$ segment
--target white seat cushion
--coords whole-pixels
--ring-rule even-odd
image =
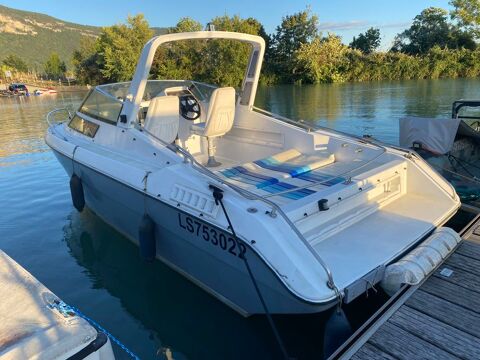
[[[221,136],[230,131],[233,125],[235,112],[235,89],[232,87],[216,88],[212,93],[205,123],[195,124],[192,126],[192,130],[198,135],[211,138]]]
[[[145,120],[144,128],[158,138],[167,143],[171,143],[176,139],[179,128],[179,100],[177,96],[161,96],[153,98],[150,102]]]

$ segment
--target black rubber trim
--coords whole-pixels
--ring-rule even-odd
[[[107,343],[108,339],[107,335],[101,332],[99,332],[96,338],[84,348],[75,354],[69,357],[67,360],[79,360],[84,359],[101,348],[102,347]]]

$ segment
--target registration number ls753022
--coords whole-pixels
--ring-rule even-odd
[[[222,250],[227,252],[232,255],[242,258],[246,252],[247,248],[244,244],[236,241],[233,237],[229,235],[190,216],[182,213],[178,213],[178,224],[183,230],[212,245],[218,247]]]

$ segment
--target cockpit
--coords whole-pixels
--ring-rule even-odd
[[[93,138],[100,124],[97,120],[91,124],[82,115],[116,126],[120,129],[136,128],[158,140],[165,145],[174,144],[190,153],[198,162],[208,167],[219,167],[222,163],[230,165],[244,161],[243,156],[236,150],[232,160],[228,144],[218,139],[230,133],[234,127],[234,123],[242,121],[244,109],[252,108],[264,50],[264,41],[256,36],[234,33],[199,32],[184,34],[172,34],[152,39],[144,48],[135,74],[132,81],[97,86],[89,94],[69,127]],[[190,74],[194,78],[201,81],[187,80],[160,80],[170,75],[174,77],[186,75],[175,67],[174,74],[151,73],[153,60],[160,45],[164,45],[160,54],[168,53],[169,49],[183,49],[183,41],[190,42],[200,40],[200,56],[196,57],[207,64],[197,64],[197,69],[212,69],[205,74]],[[228,72],[228,81],[220,81],[215,75],[218,66],[232,66],[203,51],[213,45],[218,41],[234,41],[240,45],[244,61],[242,73],[235,77]],[[203,81],[219,84],[220,86],[207,84]],[[162,64],[161,58],[156,64]],[[221,155],[217,156],[217,147]],[[224,156],[225,161],[218,160]],[[213,74],[213,80],[208,77]]]
[[[207,156],[206,166],[215,167],[221,165],[215,158],[215,138],[222,136],[229,132],[233,126],[235,113],[235,105],[237,97],[234,87],[219,87],[195,81],[148,80],[136,119],[135,125],[166,144],[174,143],[191,151],[198,153],[201,145],[196,137],[204,138],[206,142]],[[130,82],[97,86],[89,95],[78,111],[95,119],[115,124],[119,117],[129,89]]]

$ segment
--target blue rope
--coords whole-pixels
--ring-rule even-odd
[[[71,314],[72,312],[85,320],[98,330],[108,336],[109,339],[117,345],[135,360],[141,360],[138,356],[130,350],[118,339],[108,331],[96,322],[84,314],[77,308],[73,306],[67,304],[62,301],[55,300],[54,304],[49,304],[53,308],[57,308],[60,313],[65,314]]]

